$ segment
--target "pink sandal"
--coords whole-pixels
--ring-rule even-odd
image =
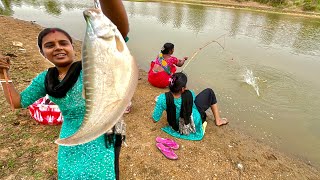
[[[168,147],[167,147],[161,143],[156,143],[157,148],[158,148],[165,157],[169,159],[174,160],[178,159],[178,156],[174,153],[173,149],[172,149]]]
[[[179,145],[173,140],[168,138],[164,138],[158,137],[156,138],[156,142],[160,143],[170,148],[175,150],[179,149]]]

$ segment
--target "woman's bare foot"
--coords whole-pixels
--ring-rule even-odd
[[[216,119],[216,125],[219,126],[227,125],[229,123],[226,118],[218,118],[220,119]]]

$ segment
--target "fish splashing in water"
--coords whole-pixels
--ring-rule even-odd
[[[99,8],[85,10],[83,13],[87,24],[85,37],[82,48],[83,82],[86,104],[86,112],[81,126],[77,132],[71,136],[63,139],[57,139],[55,143],[62,145],[69,146],[81,144],[91,141],[104,134],[110,129],[121,119],[123,114],[133,95],[137,85],[138,75],[138,69],[135,61],[131,55],[129,50],[119,31],[115,25],[104,15]]]
[[[260,96],[259,89],[259,87],[256,80],[257,79],[253,74],[252,70],[246,69],[245,70],[245,74],[243,76],[244,80],[247,84],[252,86],[256,92],[258,96]]]

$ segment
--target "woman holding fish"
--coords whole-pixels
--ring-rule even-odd
[[[171,75],[175,73],[176,71],[176,66],[181,67],[188,58],[189,57],[184,57],[183,59],[179,59],[172,55],[174,51],[174,44],[170,43],[165,43],[162,48],[161,51],[154,61],[152,61],[150,67],[148,74],[148,80],[150,84],[156,87],[163,88],[165,88],[169,86],[169,81],[171,77]]]
[[[38,46],[41,53],[45,58],[56,66],[44,71],[34,78],[31,83],[25,90],[20,93],[16,91],[9,75],[10,62],[8,57],[0,56],[0,77],[6,99],[15,108],[26,108],[38,99],[48,94],[51,101],[58,105],[64,117],[64,121],[61,128],[60,134],[60,138],[65,138],[70,136],[77,132],[81,125],[86,111],[86,102],[82,93],[84,84],[82,66],[80,61],[76,61],[71,36],[63,30],[58,28],[47,28],[39,33],[38,40]],[[58,152],[58,179],[119,179],[119,156],[122,139],[121,133],[115,136],[116,132],[111,130],[110,134],[100,136],[93,140],[83,144],[71,146],[66,146],[60,145]],[[121,0],[101,0],[101,7],[103,11],[117,26],[123,37],[126,37],[129,30],[127,16]],[[86,17],[88,22],[89,17]]]
[[[206,124],[206,115],[205,111],[210,108],[212,110],[215,120],[216,125],[219,126],[226,125],[228,122],[226,118],[221,118],[218,109],[217,102],[215,94],[212,89],[208,88],[199,93],[196,97],[195,94],[192,90],[188,90],[186,86],[187,84],[187,76],[183,73],[179,72],[172,75],[171,81],[169,86],[170,92],[160,94],[157,98],[152,117],[155,122],[158,122],[161,118],[163,111],[167,111],[167,120],[169,125],[161,129],[172,136],[183,139],[192,140],[201,140],[204,136]]]

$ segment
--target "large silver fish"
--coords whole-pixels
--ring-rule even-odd
[[[69,146],[73,145],[82,144],[93,140],[102,135],[114,126],[116,122],[120,120],[127,106],[130,102],[136,88],[138,77],[138,69],[134,59],[131,55],[121,34],[117,28],[98,8],[85,10],[83,13],[87,24],[86,32],[82,47],[83,81],[86,104],[86,113],[82,124],[79,130],[70,137],[56,140],[57,144]]]

